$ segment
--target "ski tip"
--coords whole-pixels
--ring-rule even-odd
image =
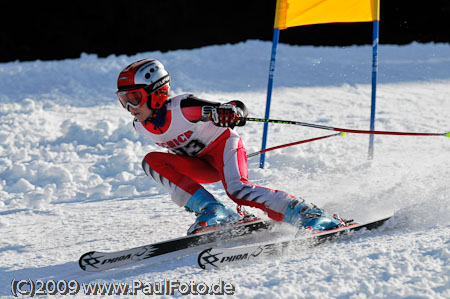
[[[445,133],[445,136],[450,138],[450,132],[446,132],[448,133]]]
[[[339,136],[340,134],[340,136],[345,138],[347,136],[347,132],[340,132]]]

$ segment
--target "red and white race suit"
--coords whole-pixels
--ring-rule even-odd
[[[221,103],[205,101],[190,95],[180,95],[169,100],[166,106],[165,118],[161,126],[155,126],[155,121],[145,122],[134,121],[135,128],[140,135],[151,140],[156,144],[171,151],[169,152],[151,152],[146,155],[143,161],[143,166],[145,173],[166,189],[175,203],[180,206],[184,206],[192,195],[205,184],[221,181],[228,196],[239,205],[259,208],[267,212],[268,216],[274,220],[281,221],[288,204],[294,197],[285,192],[253,185],[248,180],[248,174],[246,152],[240,137],[234,129],[215,126],[207,117],[210,110]]]

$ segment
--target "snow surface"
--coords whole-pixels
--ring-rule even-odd
[[[140,165],[145,153],[160,149],[133,132],[131,116],[119,104],[114,94],[117,75],[121,69],[133,61],[144,58],[156,58],[164,63],[172,78],[172,95],[190,92],[206,99],[225,101],[238,98],[246,103],[252,117],[263,117],[271,42],[250,41],[235,45],[213,46],[200,49],[142,53],[134,56],[110,56],[106,58],[83,54],[80,58],[57,61],[11,62],[0,65],[0,296],[9,297],[12,279],[75,280],[82,282],[159,282],[165,279],[211,283],[221,280],[236,285],[235,298],[450,298],[450,157],[450,138],[441,137],[375,136],[375,160],[368,161],[368,136],[351,134],[278,150],[267,153],[265,169],[259,169],[259,158],[248,159],[250,180],[256,184],[288,191],[343,217],[364,220],[395,213],[381,229],[252,265],[228,268],[221,271],[205,271],[198,268],[195,255],[160,264],[142,264],[99,273],[86,273],[79,269],[77,261],[82,253],[93,250],[110,251],[124,249],[183,235],[195,217],[172,203],[165,191],[146,177]],[[370,116],[371,70],[372,51],[370,46],[336,47],[307,47],[280,45],[278,49],[271,117],[353,129],[368,129]],[[442,133],[450,131],[450,46],[441,44],[413,44],[404,46],[380,45],[376,129],[381,130]],[[329,131],[289,125],[269,125],[268,147],[328,134]],[[262,123],[250,123],[239,130],[249,153],[260,150]],[[208,189],[231,206],[220,184],[211,184]]]

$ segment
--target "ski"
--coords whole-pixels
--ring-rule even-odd
[[[215,269],[224,267],[230,265],[246,264],[272,256],[281,255],[290,248],[298,246],[303,246],[312,247],[334,238],[338,236],[363,229],[371,230],[379,227],[393,216],[389,216],[375,221],[360,223],[352,223],[342,227],[326,231],[316,232],[286,241],[279,241],[234,247],[224,248],[209,248],[202,251],[198,257],[198,265],[203,269]]]
[[[219,240],[229,240],[248,235],[253,232],[261,230],[266,230],[272,227],[276,223],[270,220],[254,219],[244,219],[243,221],[221,228],[217,228],[213,230],[209,230],[198,233],[160,242],[120,251],[106,253],[97,251],[88,252],[82,255],[79,260],[79,265],[82,270],[92,272],[98,272],[138,262],[143,260],[147,260],[155,262],[179,257],[197,252],[213,244]]]

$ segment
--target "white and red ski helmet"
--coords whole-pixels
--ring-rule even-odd
[[[169,74],[165,69],[162,63],[153,59],[145,59],[134,62],[121,71],[118,78],[117,85],[118,90],[116,93],[123,107],[127,109],[131,106],[132,107],[137,108],[146,103],[150,109],[157,110],[161,108],[166,100],[168,99],[170,90],[170,78]]]

